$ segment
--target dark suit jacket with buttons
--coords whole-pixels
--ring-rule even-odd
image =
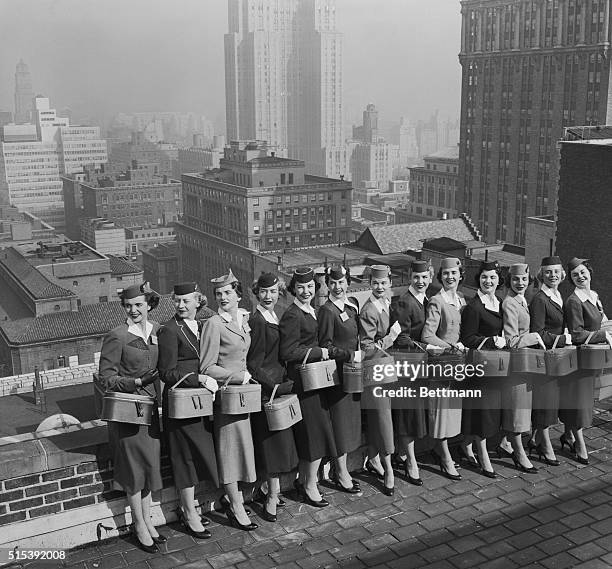
[[[565,322],[563,307],[557,304],[544,292],[541,290],[535,294],[529,305],[530,319],[530,331],[539,333],[547,349],[552,348],[555,340],[559,335],[557,347],[561,347],[565,346],[565,336],[564,334]]]

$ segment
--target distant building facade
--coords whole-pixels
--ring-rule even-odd
[[[150,282],[153,289],[162,294],[167,294],[172,292],[173,286],[179,279],[179,268],[178,261],[179,253],[176,241],[161,243],[155,246],[144,248],[142,252],[144,275],[144,279]]]
[[[458,181],[459,149],[457,145],[424,157],[425,166],[410,167],[410,200],[406,207],[412,213],[434,219],[439,219],[456,217],[458,213],[456,203]]]
[[[31,114],[34,110],[33,104],[34,98],[31,75],[28,67],[21,58],[16,67],[15,78],[15,110],[14,119],[16,124],[29,123],[31,120]]]
[[[259,252],[272,252],[295,248],[317,247],[328,244],[347,243],[350,238],[351,183],[315,176],[306,175],[304,162],[270,155],[266,144],[259,142],[232,142],[225,150],[220,169],[200,174],[183,176],[184,218],[176,227],[182,277],[188,280],[207,281],[210,276],[216,276],[231,267],[245,285],[253,278],[253,255]]]
[[[558,167],[557,141],[567,126],[609,123],[612,118],[609,45],[612,41],[612,0],[578,1],[525,2],[521,0],[462,0],[462,31],[460,59],[462,70],[460,173],[457,208],[468,213],[481,230],[487,242],[502,241],[524,244],[526,236],[526,219],[531,216],[554,215],[556,210]]]

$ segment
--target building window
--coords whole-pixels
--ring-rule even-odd
[[[100,277],[99,282],[101,283],[105,283],[105,277]]]
[[[253,205],[255,206],[259,206],[259,198],[254,198],[253,201]]]
[[[253,219],[257,221],[258,220],[260,219],[260,215],[259,212],[254,212],[253,217]]]
[[[108,302],[108,297],[106,296],[100,296],[99,298],[99,302],[101,303],[105,303]]]
[[[284,185],[286,182],[286,175],[285,173],[281,173],[280,177],[280,181],[281,185]]]
[[[289,173],[288,176],[288,182],[289,184],[293,184],[294,182],[294,175],[293,173]]]
[[[57,360],[58,366],[59,367],[66,367],[66,360],[65,356],[58,356]]]
[[[254,234],[259,234],[260,232],[260,227],[258,226],[254,226],[253,230]]]
[[[54,305],[54,311],[60,311],[60,306],[61,305],[58,304]]]
[[[78,286],[78,281],[76,280],[74,280],[72,284],[74,287]]]

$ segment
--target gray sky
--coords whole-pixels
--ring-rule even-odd
[[[227,0],[0,0],[0,110],[13,110],[14,78],[15,66],[20,57],[29,65],[35,92],[49,96],[54,107],[61,109],[68,106],[85,113],[102,113],[161,110],[198,112],[218,121],[224,112],[223,36],[227,29]],[[337,0],[338,30],[344,33],[344,98],[348,121],[356,121],[367,103],[372,102],[379,108],[381,120],[396,122],[401,115],[413,118],[426,118],[438,107],[442,116],[458,117],[460,102],[460,68],[458,59],[461,18],[459,0]]]

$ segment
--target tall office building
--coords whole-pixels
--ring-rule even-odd
[[[16,67],[15,78],[15,114],[14,119],[17,124],[30,122],[31,118],[31,113],[34,109],[33,105],[34,97],[30,72],[28,67],[21,58]]]
[[[342,35],[336,29],[335,0],[228,0],[229,32],[225,36],[225,62],[227,135],[229,140],[265,140],[281,157],[286,151],[291,158],[305,160],[309,173],[326,175],[337,170],[333,162],[343,144],[342,117]]]
[[[556,214],[558,163],[557,143],[565,126],[597,124],[612,120],[612,84],[610,80],[611,0],[463,0],[461,49],[462,83],[459,172],[458,209],[470,215],[488,241],[500,240],[520,244],[524,243],[527,216]]]

